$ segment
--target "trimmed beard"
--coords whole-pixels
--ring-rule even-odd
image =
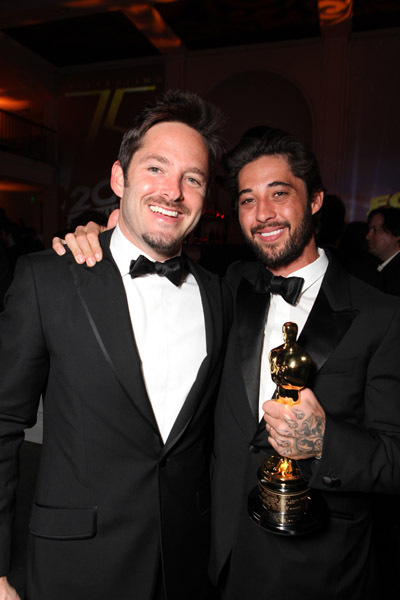
[[[175,239],[167,239],[160,235],[155,235],[151,233],[146,233],[141,236],[147,245],[161,254],[169,255],[173,255],[179,253],[182,245],[182,240],[179,241]]]
[[[289,236],[283,248],[276,250],[272,247],[268,248],[263,248],[258,244],[242,230],[246,243],[251,247],[257,258],[269,269],[277,269],[287,266],[301,256],[304,249],[314,234],[314,226],[310,203],[307,202],[303,219],[297,228],[292,231],[289,223]],[[258,227],[251,230],[252,235],[263,227]]]

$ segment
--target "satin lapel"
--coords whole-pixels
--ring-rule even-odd
[[[70,265],[76,287],[96,339],[107,362],[111,367],[121,386],[134,406],[145,420],[158,432],[157,426],[144,383],[141,367],[141,363],[133,333],[125,291],[119,271],[112,258],[109,248],[109,242],[112,232],[107,232],[101,236],[104,259],[93,268],[78,265],[71,259]]]
[[[214,341],[215,333],[215,329],[214,320],[222,317],[215,310],[220,311],[222,309],[219,292],[219,281],[217,277],[210,274],[203,270],[200,270],[189,260],[189,271],[194,275],[199,286],[203,306],[206,335],[206,348],[207,354],[202,363],[199,370],[195,381],[186,399],[170,433],[163,449],[162,455],[166,454],[182,435],[188,426],[200,403],[206,394],[204,388],[207,384],[208,375],[211,367],[214,363],[214,357],[216,350]]]
[[[258,411],[261,358],[263,343],[265,322],[269,305],[269,293],[264,291],[259,279],[253,283],[243,278],[239,284],[237,292],[236,307],[236,320],[238,337],[241,359],[241,366],[243,379],[251,411],[256,420],[258,421]]]
[[[348,330],[359,311],[353,308],[351,300],[348,275],[337,262],[334,258],[330,256],[330,262],[319,293],[299,338],[298,342],[310,355],[313,364],[311,377],[323,366]]]

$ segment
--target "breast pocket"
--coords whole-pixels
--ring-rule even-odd
[[[335,358],[329,359],[321,369],[320,374],[349,374],[353,373],[356,364],[357,358],[355,357],[351,357],[347,358]]]

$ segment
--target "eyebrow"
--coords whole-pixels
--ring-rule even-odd
[[[165,157],[161,155],[155,154],[150,154],[146,155],[138,162],[143,163],[147,162],[150,160],[155,160],[161,163],[165,164],[169,164],[170,161]]]
[[[274,181],[272,182],[267,184],[265,188],[270,188],[275,187],[282,186],[294,189],[293,185],[289,183],[281,181]],[[239,197],[244,194],[252,192],[252,188],[245,188],[239,192],[238,197]]]
[[[144,156],[140,161],[140,163],[144,163],[153,160],[155,160],[163,164],[170,164],[170,160],[164,156],[156,154],[151,154]],[[187,172],[196,173],[206,178],[206,172],[198,167],[193,166],[185,169],[186,174]]]

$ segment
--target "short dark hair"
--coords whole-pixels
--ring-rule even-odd
[[[400,236],[400,209],[395,207],[387,206],[383,206],[372,210],[368,213],[367,220],[369,225],[371,220],[374,215],[381,214],[383,218],[383,227],[386,231],[391,233],[394,237]]]
[[[316,157],[305,145],[290,134],[282,130],[264,126],[260,126],[250,130],[243,135],[239,143],[224,156],[224,165],[226,173],[226,180],[228,187],[235,199],[238,195],[238,179],[239,173],[244,166],[264,156],[282,156],[287,159],[290,168],[293,174],[305,183],[309,202],[314,197],[315,193],[324,190]]]
[[[208,192],[215,176],[216,168],[223,151],[222,130],[226,120],[219,108],[192,92],[179,90],[169,90],[160,97],[146,104],[134,119],[131,125],[124,134],[120,148],[118,157],[126,183],[129,166],[133,155],[140,147],[144,136],[151,127],[161,122],[179,122],[191,127],[201,134],[207,146],[209,158],[209,171]]]

